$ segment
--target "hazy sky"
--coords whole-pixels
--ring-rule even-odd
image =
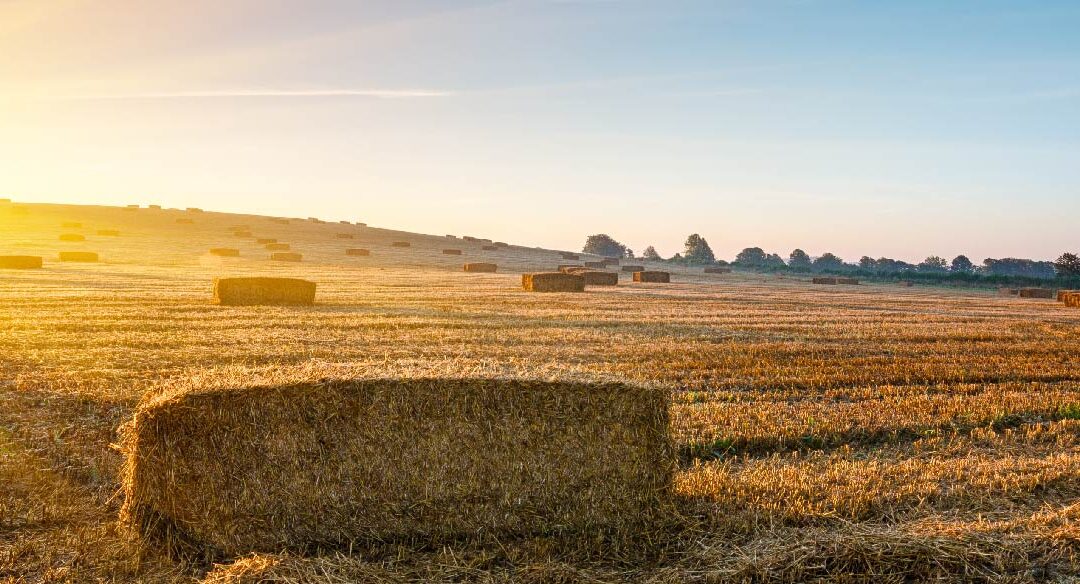
[[[815,1],[527,0],[498,2],[311,0],[0,0],[0,195],[27,201],[137,203],[365,221],[373,225],[433,233],[467,234],[545,247],[579,248],[587,234],[605,231],[639,252],[651,243],[665,256],[679,251],[688,233],[700,232],[723,258],[753,244],[786,256],[794,246],[855,261],[863,254],[918,260],[930,254],[1050,259],[1080,244],[1080,2]]]

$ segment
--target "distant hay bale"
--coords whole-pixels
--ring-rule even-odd
[[[233,248],[211,248],[208,252],[212,255],[222,257],[240,257],[240,250]]]
[[[146,208],[153,210],[161,210],[163,206],[156,204],[151,204]]]
[[[631,272],[645,271],[645,267],[640,265],[625,265],[621,267],[621,271],[624,272],[633,273]]]
[[[711,274],[727,274],[732,272],[732,269],[728,267],[716,266],[709,266],[704,268],[704,273]]]
[[[302,254],[294,252],[276,252],[271,254],[270,259],[273,261],[277,261],[298,262],[302,261]]]
[[[391,243],[392,247],[401,248],[407,248],[411,247],[411,243],[406,241],[396,241]]]
[[[1055,290],[1042,288],[1023,288],[1018,291],[1018,296],[1022,298],[1045,299],[1054,299],[1056,294]]]
[[[59,261],[64,262],[80,262],[91,263],[99,261],[99,254],[95,252],[79,251],[61,251],[59,254]]]
[[[83,224],[79,222],[63,222],[61,226],[62,228],[71,229],[79,229],[83,227]]]
[[[579,275],[556,272],[522,274],[522,286],[524,290],[534,292],[583,292],[585,287],[585,279]]]
[[[621,262],[621,258],[608,256],[601,259],[603,262],[609,265],[617,265]]]
[[[257,238],[256,241],[257,244],[262,245],[278,243],[278,239],[274,238]]]
[[[836,280],[837,284],[844,285],[860,285],[860,280],[856,278],[842,277],[838,277]]]
[[[614,286],[618,285],[619,281],[618,273],[613,272],[589,270],[585,270],[575,274],[582,277],[586,286]]]
[[[670,283],[670,273],[665,271],[639,271],[633,273],[633,281],[641,283]]]
[[[493,245],[484,245],[480,248],[484,251],[493,251],[497,249],[497,247]]]
[[[291,249],[291,244],[285,243],[274,241],[276,242],[264,244],[264,248],[269,251],[287,251]]]
[[[132,205],[128,205],[123,209],[126,211],[137,211],[140,207],[140,205],[136,204]]]
[[[676,458],[669,433],[669,391],[614,383],[475,378],[361,379],[267,386],[197,386],[145,397],[120,432],[124,456],[122,525],[176,558],[216,559],[263,552],[347,549],[354,543],[413,542],[438,545],[476,536],[501,540],[530,535],[587,540],[629,537],[651,529],[671,508]]]
[[[43,258],[39,256],[0,256],[0,269],[37,269],[43,267]]]
[[[344,250],[347,256],[370,256],[370,252],[368,249],[358,248],[352,248]]]
[[[120,231],[113,229],[100,229],[95,233],[99,236],[115,237],[120,236]]]
[[[448,234],[444,237],[451,239],[456,239],[456,236],[451,234]]]
[[[493,245],[497,248],[504,248],[509,247],[509,244],[502,242],[497,241],[492,244]]]
[[[290,278],[243,277],[239,278],[215,278],[213,285],[213,304],[236,306],[249,305],[310,305],[314,303],[316,287],[315,283],[300,279]]]
[[[586,261],[582,263],[586,268],[599,269],[604,269],[609,265],[603,261]]]
[[[462,240],[474,242],[479,240],[475,237],[469,236],[465,235],[467,236],[462,236]]]
[[[351,222],[347,220],[339,220],[338,224],[351,225]]]
[[[203,209],[195,207],[188,207],[187,209],[186,207],[186,212],[193,213],[204,213]]]
[[[562,259],[571,260],[575,261],[580,260],[580,255],[575,253],[567,252],[559,252]]]
[[[441,254],[448,255],[454,255],[458,256],[462,255],[462,250],[458,249],[443,249]]]
[[[367,226],[367,224],[363,222],[356,222],[355,225],[359,227],[366,228]]]
[[[348,233],[337,233],[335,238],[342,239],[355,239],[355,235]]]
[[[314,217],[310,217],[306,219],[308,220],[308,221],[313,223],[320,224],[325,223],[324,221],[318,218]]]
[[[59,240],[65,242],[80,242],[85,241],[85,236],[78,234],[70,233],[66,233],[59,236]]]
[[[1019,289],[1002,287],[997,290],[1000,295],[1016,295],[1019,293]]]
[[[838,283],[837,278],[833,277],[813,277],[811,283],[821,285],[834,285]]]
[[[482,262],[475,262],[473,263],[467,263],[463,265],[463,269],[465,272],[480,273],[497,273],[497,264]]]
[[[899,283],[901,284],[900,285],[904,287],[913,287],[914,283],[910,281],[903,281]]]

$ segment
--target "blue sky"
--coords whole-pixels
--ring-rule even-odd
[[[639,251],[650,244],[670,256],[692,231],[704,235],[722,258],[752,244],[786,256],[793,247],[855,260],[863,254],[918,260],[930,254],[1050,259],[1080,244],[1080,2],[673,2],[598,0],[480,2],[212,1],[0,0],[0,191],[23,200],[116,203],[134,202],[364,221],[376,225],[435,233],[466,233],[532,245],[577,249],[589,233],[606,232]]]

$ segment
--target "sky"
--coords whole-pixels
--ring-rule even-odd
[[[651,244],[665,257],[679,251],[690,232],[704,235],[719,257],[730,259],[743,247],[756,246],[785,256],[797,246],[815,256],[830,251],[851,262],[863,255],[918,261],[929,255],[1051,259],[1080,245],[1080,1],[583,0],[437,1],[349,0],[0,0],[0,196],[28,202],[146,204],[366,222],[375,226],[438,234],[464,234],[550,248],[579,249],[588,234],[607,233],[639,252]]]

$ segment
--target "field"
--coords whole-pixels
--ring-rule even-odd
[[[485,252],[480,242],[331,223],[169,210],[27,205],[25,214],[15,214],[0,205],[0,254],[45,256],[43,270],[0,270],[0,582],[128,581],[165,582],[521,581],[532,582],[923,581],[1069,581],[1080,569],[1080,312],[1049,300],[1009,298],[987,291],[877,285],[813,286],[804,280],[747,273],[715,274],[675,269],[671,284],[635,284],[623,273],[619,287],[597,287],[580,294],[530,294],[520,291],[520,274],[565,263],[556,251],[512,246]],[[372,372],[405,376],[453,373],[628,382],[661,386],[673,393],[672,430],[681,456],[676,488],[685,517],[655,536],[656,543],[642,556],[567,549],[542,539],[433,548],[389,546],[346,557],[251,556],[216,568],[179,563],[122,536],[117,527],[120,458],[116,432],[146,391],[196,378],[314,379]],[[223,307],[209,304],[212,278],[239,275],[297,276],[319,283],[314,307]],[[303,254],[302,263],[270,262],[268,250],[230,231],[241,224],[257,237],[276,238]],[[98,251],[101,263],[59,263],[59,251]],[[499,273],[462,273],[462,262],[497,262]],[[238,247],[241,257],[210,256],[211,247]],[[344,255],[353,246],[372,250],[368,258]],[[83,233],[84,242],[59,241],[62,233]],[[97,236],[99,229],[118,229],[119,236]]]

